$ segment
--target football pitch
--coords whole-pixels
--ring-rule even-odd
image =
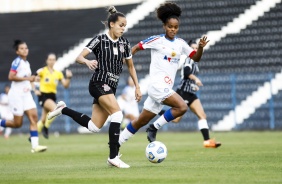
[[[149,184],[156,183],[162,184],[166,183],[170,184],[177,183],[205,183],[209,184],[214,183],[218,184],[247,183],[282,183],[282,132],[239,132],[213,133],[211,134],[224,144],[217,149],[207,149],[202,147],[202,138],[200,132],[178,132],[172,133],[160,132],[158,135],[158,140],[164,143],[168,149],[168,156],[165,161],[160,164],[151,164],[145,157],[145,148],[148,143],[146,137],[146,133],[139,133],[121,147],[122,160],[132,167],[128,169],[109,168],[106,164],[108,153],[108,135],[103,133],[97,134],[80,135],[76,134],[72,135],[62,135],[58,137],[50,136],[49,140],[46,140],[41,137],[40,144],[49,146],[47,152],[34,154],[30,153],[30,146],[27,140],[28,135],[14,135],[8,140],[0,139],[0,184],[21,183],[70,183],[111,183],[132,184],[145,183]]]

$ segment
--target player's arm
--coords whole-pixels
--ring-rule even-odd
[[[35,80],[35,76],[33,75],[32,75],[28,77],[19,77],[15,75],[18,74],[14,71],[10,71],[8,77],[9,80],[12,81],[20,82],[21,81],[28,81],[33,82]]]
[[[68,70],[67,68],[66,73],[66,78],[63,77],[61,80],[61,82],[64,88],[69,88],[71,79],[72,78],[72,74],[71,70]]]
[[[203,53],[203,49],[209,41],[209,39],[207,42],[207,37],[205,36],[204,35],[202,39],[201,37],[199,44],[197,52],[190,58],[192,59],[196,62],[199,62],[201,58]]]
[[[142,97],[142,93],[141,93],[139,84],[135,68],[133,63],[133,59],[131,58],[127,58],[129,59],[125,59],[126,63],[127,64],[130,75],[135,85],[136,89],[135,94],[137,102],[139,102],[140,101]]]
[[[80,53],[76,59],[76,62],[80,64],[84,64],[87,65],[90,70],[95,70],[97,68],[98,64],[96,60],[89,60],[85,58],[90,52],[87,48],[84,48],[82,52]]]
[[[203,86],[203,85],[200,79],[196,76],[192,74],[190,74],[189,77],[191,80],[194,80],[197,86]]]
[[[135,44],[137,45],[133,46],[131,50],[132,54],[133,55],[139,51],[142,50],[139,45],[140,44]]]

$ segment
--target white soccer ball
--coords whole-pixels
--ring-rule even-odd
[[[145,153],[148,160],[153,163],[161,163],[167,156],[167,149],[165,145],[161,142],[157,141],[153,141],[155,142],[152,142],[147,145]]]

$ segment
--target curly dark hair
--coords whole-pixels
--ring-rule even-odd
[[[157,14],[157,16],[165,25],[170,18],[174,18],[178,20],[181,15],[182,11],[180,7],[176,4],[175,3],[167,2],[168,3],[161,4],[159,8],[156,10]]]

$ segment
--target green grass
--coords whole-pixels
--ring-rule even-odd
[[[108,156],[107,134],[73,135],[62,135],[58,138],[51,136],[49,140],[40,139],[42,145],[48,145],[48,152],[35,154],[30,153],[30,146],[27,140],[28,135],[21,136],[15,135],[8,140],[0,139],[0,184],[13,183],[80,183],[120,183],[124,184],[149,183],[167,183],[171,184],[176,183],[225,183],[282,183],[282,132],[239,132],[217,133],[212,134],[223,143],[222,147],[215,149],[206,149],[202,147],[202,142],[200,132],[172,133],[158,133],[158,140],[165,143],[168,149],[168,156],[164,162],[160,164],[153,164],[146,160],[145,155],[145,148],[147,144],[145,133],[136,134],[128,143],[124,144],[121,150],[123,155],[122,160],[131,165],[131,169],[126,169],[108,168],[106,164],[107,154]]]

